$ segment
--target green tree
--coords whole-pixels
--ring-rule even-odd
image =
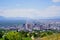
[[[4,35],[3,34],[3,39],[6,40],[21,40],[21,37],[18,32],[10,31],[12,32],[9,32]]]
[[[4,34],[4,32],[0,31],[0,37],[1,39]]]

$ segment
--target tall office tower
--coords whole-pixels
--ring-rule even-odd
[[[31,31],[32,31],[33,25],[32,23],[26,23],[26,30]]]

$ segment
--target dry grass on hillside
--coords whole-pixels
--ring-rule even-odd
[[[39,40],[37,39],[42,40],[60,40],[60,32],[59,34],[55,34],[48,36],[42,38],[38,38],[35,40]]]

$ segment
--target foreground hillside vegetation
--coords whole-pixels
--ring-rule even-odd
[[[41,38],[41,40],[60,40],[60,33],[56,34],[55,34],[48,36]]]
[[[40,30],[36,30],[31,32],[27,31],[27,32],[20,30],[22,31],[18,31],[14,30],[16,31],[10,30],[8,30],[0,29],[0,40],[60,40],[60,32],[55,30],[42,30],[44,31]]]

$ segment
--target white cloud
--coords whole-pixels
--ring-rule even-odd
[[[7,10],[2,10],[0,11],[0,15],[7,17],[30,17],[30,18],[34,17],[33,14],[35,10],[33,9],[5,9]]]
[[[60,6],[52,6],[48,7],[47,9],[45,9],[43,13],[45,13],[46,18],[47,17],[49,17],[60,16]],[[48,16],[46,16],[46,15],[47,15]]]
[[[43,10],[30,9],[12,9],[0,10],[0,14],[1,16],[10,17],[27,17],[31,18],[35,18],[39,17],[37,18],[43,17],[44,18],[51,17],[60,16],[60,6],[51,6]]]
[[[60,2],[60,0],[51,0],[54,2]]]
[[[35,12],[38,18],[39,17],[47,18],[50,17],[59,17],[60,15],[60,6],[51,6],[43,10],[37,11],[35,11]]]

